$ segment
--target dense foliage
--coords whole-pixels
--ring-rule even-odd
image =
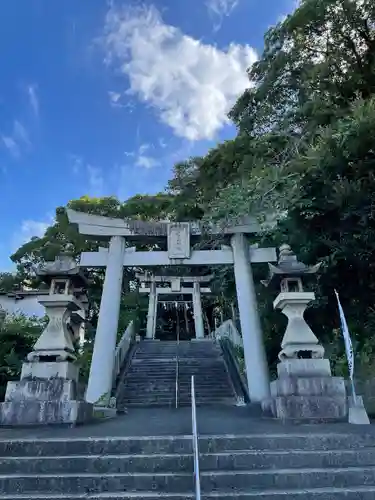
[[[22,363],[36,341],[46,323],[44,319],[33,318],[29,318],[23,315],[8,315],[4,323],[0,325],[0,358],[1,362],[0,367],[0,402],[5,395],[6,381],[19,379]]]

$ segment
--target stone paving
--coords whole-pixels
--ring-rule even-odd
[[[77,427],[32,427],[20,429],[0,429],[0,440],[21,439],[68,439],[116,437],[157,436],[191,436],[191,408],[175,408],[137,408],[129,409],[128,414],[120,416],[114,419]],[[198,431],[199,435],[229,435],[276,434],[334,433],[351,434],[355,433],[375,435],[375,425],[365,426],[350,425],[345,423],[329,424],[312,424],[288,425],[274,419],[254,417],[249,409],[245,407],[216,407],[201,407],[197,409]]]

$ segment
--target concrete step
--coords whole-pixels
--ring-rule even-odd
[[[191,378],[191,374],[202,379],[211,380],[216,376],[221,376],[227,373],[224,367],[220,366],[214,369],[209,370],[202,366],[198,368],[192,369],[187,369],[186,367],[179,365],[178,369],[180,374]],[[160,364],[154,367],[146,366],[141,366],[133,364],[130,369],[128,373],[147,376],[158,375],[171,374],[175,374],[177,368],[176,364],[167,367]]]
[[[130,369],[128,373],[128,377],[136,377],[140,379],[146,379],[150,377],[163,378],[169,378],[173,376],[174,378],[176,375],[176,367],[172,370],[163,370],[159,366],[159,370],[138,370]]]
[[[167,401],[157,399],[149,401],[142,399],[137,399],[125,400],[118,403],[118,408],[175,408],[176,403],[174,398]],[[212,399],[204,398],[196,401],[196,405],[198,408],[205,407],[217,407],[218,405],[225,406],[233,406],[233,399],[229,398],[226,400],[222,398]],[[191,400],[183,400],[179,399],[177,405],[178,408],[186,407],[191,408]]]
[[[308,451],[341,450],[361,450],[364,448],[375,447],[375,435],[368,434],[346,433],[319,433],[319,426],[315,432],[308,433],[301,431],[300,433],[294,432],[290,434],[283,432],[272,434],[254,434],[223,436],[199,436],[199,447],[200,453],[211,453],[249,450],[258,451],[271,451],[294,450]]]
[[[175,407],[176,400],[174,396],[170,398],[162,397],[138,397],[125,397],[118,403],[118,407],[125,406],[138,406],[145,407],[155,405],[161,407],[164,405],[167,407]],[[196,405],[200,406],[216,404],[233,405],[233,398],[231,397],[224,398],[222,396],[218,397],[209,397],[196,398]],[[191,398],[186,398],[178,397],[177,400],[178,406],[191,406]]]
[[[295,454],[300,451],[305,454],[312,451],[327,451],[334,452],[343,450],[347,453],[352,450],[358,453],[372,452],[371,448],[375,446],[375,435],[370,433],[319,433],[319,426],[312,432],[298,432],[288,433],[282,431],[282,426],[279,433],[265,434],[259,434],[207,436],[202,434],[199,438],[199,449],[201,454],[213,453],[250,452],[260,453],[267,452],[274,454],[278,452],[289,451]],[[0,457],[7,458],[15,456],[20,457],[34,456],[83,455],[92,454],[96,455],[139,454],[169,454],[173,453],[182,454],[192,453],[191,442],[191,436],[179,437],[170,436],[162,437],[145,437],[104,438],[47,439],[0,440]]]
[[[136,455],[132,454],[105,455],[99,454],[100,455],[56,456],[14,457],[0,459],[0,475],[12,475],[16,472],[21,475],[40,474],[56,474],[65,473],[72,474],[80,472],[91,474],[100,474],[136,472],[185,472],[193,469],[193,454],[153,454],[149,455],[143,454]]]
[[[212,368],[219,367],[223,365],[223,360],[215,358],[206,360],[206,358],[200,360],[195,357],[190,359],[186,358],[180,359],[177,361],[183,366],[194,368],[198,368],[202,366],[208,366]],[[175,357],[171,358],[165,358],[161,357],[158,359],[153,358],[148,360],[139,358],[133,358],[132,363],[136,366],[144,366],[155,367],[161,365],[161,364],[166,366],[176,364],[177,359]]]
[[[219,388],[223,389],[232,387],[228,380],[223,377],[218,379],[207,380],[195,379],[194,381],[196,389],[203,388],[203,389],[210,388]],[[179,377],[179,386],[183,389],[191,389],[191,378],[186,379]]]
[[[259,469],[324,468],[347,467],[370,466],[375,466],[375,448],[366,448],[357,450],[326,450],[304,451],[300,450],[266,451],[258,451],[260,450],[248,451],[224,452],[209,454],[204,454],[200,456],[200,467],[201,471],[219,470],[248,470]]]
[[[124,397],[121,401],[122,404],[139,404],[139,403],[143,406],[147,406],[154,403],[160,406],[164,405],[169,406],[172,404],[175,405],[175,398],[162,396],[163,395],[157,395],[155,396],[138,397],[134,396]]]
[[[299,489],[319,487],[333,487],[340,488],[362,486],[375,486],[375,467],[353,467],[343,468],[313,468],[283,469],[228,471],[213,471],[201,473],[201,485],[202,491],[227,491],[234,488],[238,491],[277,489]]]
[[[138,348],[138,352],[144,353],[153,352],[162,352],[177,351],[182,353],[187,352],[194,352],[201,353],[199,352],[215,353],[220,352],[220,347],[207,343],[206,345],[194,344],[184,344],[180,343],[177,347],[177,343],[166,345],[162,343],[158,345],[143,345]]]
[[[168,380],[150,380],[144,381],[128,380],[125,384],[125,390],[127,391],[131,390],[138,391],[140,387],[151,390],[161,391],[164,392],[171,389],[175,389],[176,381],[172,379]],[[208,393],[208,394],[212,392],[220,394],[222,392],[226,392],[232,394],[231,387],[226,384],[217,384],[213,385],[195,385],[195,392]],[[191,393],[191,385],[186,385],[178,384],[179,391],[183,393]]]
[[[137,349],[134,354],[137,357],[141,358],[146,358],[150,356],[157,356],[164,357],[173,356],[173,357],[177,356],[182,358],[186,357],[187,358],[204,357],[202,356],[208,357],[213,359],[222,357],[222,353],[221,350],[192,350],[174,349],[152,350],[150,349],[141,351]]]
[[[175,383],[161,386],[162,385],[154,384],[150,382],[147,384],[140,384],[131,386],[125,385],[122,394],[126,395],[131,394],[142,395],[146,396],[151,393],[164,395],[168,394],[172,391],[176,392],[176,387]],[[218,397],[227,395],[234,396],[230,388],[212,387],[210,388],[197,388],[195,391],[196,396],[206,397],[213,396]],[[177,392],[181,395],[187,396],[191,397],[191,391],[190,387],[185,389],[178,387]]]
[[[147,407],[152,406],[165,407],[175,407],[175,397],[169,399],[163,398],[124,398],[118,403],[118,407],[125,406]],[[233,398],[228,398],[219,397],[215,398],[196,398],[196,406],[221,405],[233,405]],[[191,407],[191,399],[178,398],[177,401],[178,407],[186,406]]]
[[[121,396],[121,400],[125,400],[150,401],[174,400],[176,391],[175,390],[162,392],[163,391],[138,391],[140,392],[135,391],[124,391]],[[231,393],[227,392],[228,393],[196,393],[196,401],[209,401],[211,400],[220,401],[220,399],[229,399],[233,402],[234,398]],[[179,401],[188,401],[191,405],[191,397],[190,393],[185,393],[177,392]]]
[[[161,379],[165,378],[168,379],[176,377],[176,369],[169,371],[165,371],[160,368],[159,370],[151,371],[140,370],[138,371],[134,370],[130,370],[127,375],[127,378],[136,378],[139,380],[146,380],[149,378],[154,378]],[[219,371],[221,372],[213,372],[211,376],[198,374],[193,374],[195,378],[195,383],[205,383],[209,384],[218,379],[221,382],[228,381],[228,376],[225,372]],[[190,373],[187,374],[179,370],[178,375],[181,382],[187,384],[191,384],[191,378],[192,374]]]
[[[192,441],[191,436],[179,437],[172,436],[160,437],[147,436],[147,437],[114,438],[68,439],[32,439],[0,441],[0,457],[5,458],[13,457],[60,456],[103,455],[133,454],[137,455],[142,454],[192,454]]]
[[[191,358],[202,357],[215,359],[221,357],[221,352],[219,351],[196,350],[168,349],[169,350],[163,349],[165,350],[148,350],[142,351],[136,350],[135,357],[139,359],[146,359],[150,357],[174,357],[178,356],[180,358]]]
[[[3,493],[10,494],[15,492],[20,493],[49,493],[53,491],[63,491],[67,493],[86,493],[137,491],[150,491],[184,493],[192,493],[194,486],[193,476],[191,472],[145,473],[137,472],[109,474],[69,473],[28,475],[24,474],[0,475],[0,488]],[[375,488],[375,467],[359,468],[303,469],[289,469],[254,471],[235,471],[201,472],[201,488],[203,493],[215,491],[220,491],[223,495],[227,491],[247,492],[253,490],[267,493],[267,489],[273,490],[277,489],[302,490],[307,488],[312,489],[316,486],[323,488],[338,488],[371,486]]]
[[[202,500],[218,499],[223,500],[374,500],[375,496],[375,487],[367,486],[362,487],[348,488],[319,488],[299,490],[291,490],[275,491],[269,490],[265,491],[235,492],[237,491],[215,492],[206,493],[201,496]],[[0,500],[83,500],[132,500],[137,499],[158,500],[162,499],[177,500],[183,500],[196,499],[195,494],[191,493],[167,493],[159,494],[152,491],[136,492],[127,492],[80,494],[76,495],[70,494],[65,495],[60,493],[46,494],[42,496],[38,493],[30,493],[26,495],[13,494],[7,495],[0,495]]]
[[[10,475],[0,475],[0,491],[8,495],[15,492],[26,494],[37,492],[43,494],[54,492],[63,491],[67,494],[83,494],[112,492],[137,491],[177,492],[190,493],[194,490],[194,480],[191,472],[185,473],[178,473],[174,472],[166,473],[149,473],[130,472],[132,473],[114,474],[99,474],[101,475],[86,473],[73,474],[61,473],[57,474],[22,475],[18,474]]]

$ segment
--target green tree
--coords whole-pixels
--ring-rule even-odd
[[[26,358],[27,355],[31,350],[46,324],[46,320],[35,317],[30,318],[23,315],[7,315],[5,321],[0,327],[0,400],[3,400],[5,393],[6,385],[9,380],[19,380],[22,363]]]

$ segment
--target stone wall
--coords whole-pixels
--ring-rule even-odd
[[[32,295],[24,297],[20,300],[9,296],[5,294],[0,294],[0,308],[2,308],[9,314],[24,314],[29,317],[31,316],[44,317],[45,313],[45,308],[39,304],[37,299],[38,295]]]

